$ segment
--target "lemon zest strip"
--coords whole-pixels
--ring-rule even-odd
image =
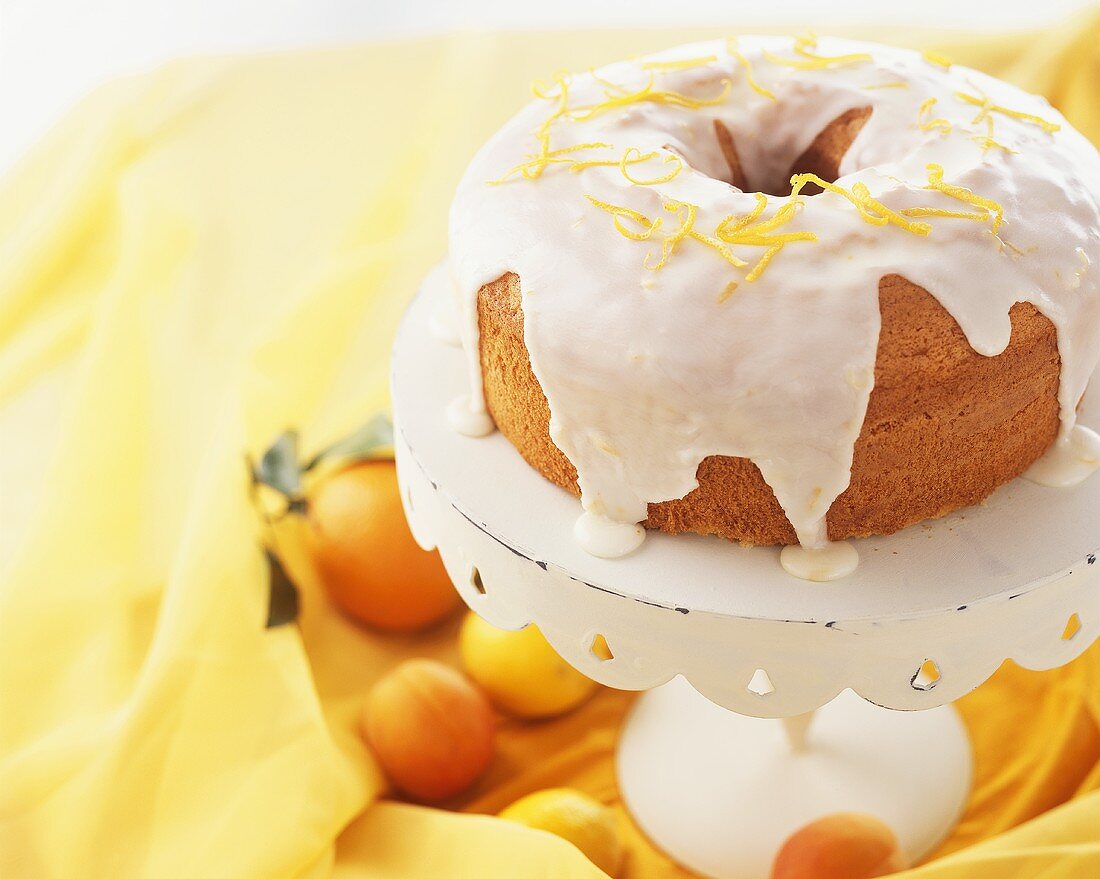
[[[586,150],[605,148],[612,148],[611,144],[600,142],[590,142],[567,146],[548,151],[547,156],[552,157],[556,157]]]
[[[874,90],[898,88],[908,88],[911,86],[908,82],[901,80],[894,81],[891,81],[863,86],[863,90]]]
[[[693,229],[689,233],[690,237],[713,249],[728,262],[736,268],[743,268],[749,264],[735,255],[734,255],[722,241]]]
[[[845,198],[855,206],[865,220],[874,225],[887,225],[887,220],[882,217],[870,215],[859,201],[851,192],[812,173],[792,175],[790,182],[792,187],[792,196],[797,196],[806,185],[811,183]]]
[[[963,187],[943,182],[944,171],[943,167],[934,163],[926,166],[929,176],[929,182],[925,189],[939,191],[952,198],[977,207],[983,208],[993,216],[993,222],[991,228],[992,233],[996,235],[1002,225],[1004,217],[1003,208],[998,202],[982,197]]]
[[[617,108],[640,102],[650,102],[693,109],[720,104],[729,96],[732,85],[731,80],[723,79],[720,93],[712,98],[694,98],[676,91],[655,89],[653,73],[645,86],[634,92],[600,77],[593,71],[592,76],[605,87],[606,100],[597,104],[569,108],[569,74],[555,74],[553,81],[557,86],[556,92],[550,85],[537,81],[532,83],[531,90],[537,98],[555,102],[554,109],[534,132],[539,151],[528,160],[517,165],[496,180],[488,181],[492,185],[501,184],[518,173],[528,180],[538,179],[550,164],[569,164],[572,171],[579,171],[590,167],[619,165],[620,169],[644,160],[640,159],[574,161],[564,157],[569,154],[587,149],[610,148],[606,143],[581,144],[554,150],[550,149],[550,134],[553,123],[562,117],[577,121],[583,121]],[[676,176],[682,168],[682,160],[666,159],[669,164],[676,163],[676,170],[647,182],[652,183],[666,182]],[[624,172],[627,179],[634,183],[645,182],[632,178]],[[717,60],[716,56],[707,56],[707,62]]]
[[[739,286],[737,281],[730,281],[716,299],[720,305],[729,299]]]
[[[759,278],[775,256],[782,250],[784,245],[780,244],[774,246],[767,250],[755,266],[745,277],[745,282],[752,282]]]
[[[675,232],[665,238],[662,244],[661,256],[657,263],[649,265],[649,254],[643,259],[643,267],[653,271],[658,271],[668,263],[676,248],[689,234],[692,230],[698,208],[693,204],[670,200],[663,205],[665,210],[675,214],[680,221],[680,226]],[[686,209],[684,215],[680,216],[681,209]]]
[[[541,175],[547,165],[568,165],[570,172],[575,173],[594,167],[617,167],[630,182],[641,185],[649,185],[668,182],[677,176],[684,167],[682,159],[674,154],[669,154],[664,160],[665,164],[675,164],[674,168],[666,174],[647,180],[636,178],[627,170],[629,166],[642,164],[658,157],[658,150],[643,154],[636,148],[628,148],[620,159],[576,159],[572,154],[589,149],[612,148],[608,143],[585,143],[556,149],[535,157],[512,168],[500,178],[488,182],[491,186],[506,183],[512,176],[519,174],[528,179],[533,179]]]
[[[856,183],[850,191],[836,184],[824,180],[815,174],[795,174],[791,179],[792,196],[797,195],[806,184],[812,183],[826,190],[842,196],[854,205],[860,214],[862,219],[872,225],[882,226],[893,224],[910,233],[925,236],[931,233],[932,227],[927,223],[911,221],[900,213],[894,211],[871,197],[866,185],[862,183]]]
[[[861,182],[857,182],[851,188],[852,193],[866,209],[872,211],[885,218],[888,222],[898,226],[911,233],[924,236],[929,234],[933,230],[929,224],[920,222],[916,223],[909,222],[902,214],[894,211],[872,197],[867,186]]]
[[[978,97],[958,90],[955,94],[960,100],[980,108],[978,115],[974,118],[973,123],[977,123],[992,113],[997,113],[1021,121],[1036,125],[1051,134],[1062,129],[1060,124],[1051,122],[1036,115],[1014,110],[995,104],[987,97]]]
[[[745,277],[746,283],[758,279],[773,259],[787,244],[797,241],[817,241],[817,234],[807,231],[773,234],[766,234],[791,220],[803,204],[797,199],[782,206],[772,218],[754,224],[766,207],[767,197],[757,192],[757,204],[751,212],[742,218],[728,217],[719,224],[714,237],[695,228],[698,206],[689,203],[670,199],[663,204],[663,209],[677,217],[680,226],[662,241],[660,256],[654,262],[650,253],[643,260],[643,267],[656,272],[666,266],[680,243],[690,238],[712,249],[735,268],[745,268],[750,264],[730,251],[730,244],[765,247],[765,251]],[[586,194],[589,203],[613,215],[617,231],[625,237],[638,241],[649,240],[662,225],[662,218],[651,219],[639,211],[611,204]],[[737,281],[728,283],[719,298],[719,302],[725,301],[737,287]],[[627,228],[623,223],[624,218],[640,226],[641,230]]]
[[[765,253],[745,277],[746,283],[757,280],[777,254],[789,243],[800,241],[817,241],[817,234],[808,231],[774,234],[765,234],[786,224],[796,215],[802,204],[797,197],[783,206],[769,219],[756,223],[767,205],[767,197],[761,193],[756,193],[757,203],[752,210],[742,218],[726,217],[718,226],[715,233],[721,241],[731,244],[767,247]]]
[[[620,165],[618,160],[578,160],[569,154],[588,149],[611,148],[606,144],[595,143],[593,144],[580,144],[554,150],[543,152],[513,167],[499,178],[487,182],[491,185],[500,185],[509,181],[512,176],[519,174],[530,180],[539,178],[548,165],[568,165],[571,171],[578,172],[588,167],[603,166],[614,167]]]
[[[624,151],[622,158],[619,163],[620,170],[623,176],[630,182],[637,185],[654,185],[671,181],[681,172],[684,166],[683,160],[676,153],[671,153],[663,160],[665,164],[675,163],[675,167],[667,173],[647,180],[633,177],[628,169],[629,164],[639,164],[655,157],[659,154],[655,152],[643,154],[636,148],[631,147]],[[631,153],[638,153],[637,159],[630,159]]]
[[[944,54],[930,50],[926,50],[921,53],[923,59],[927,62],[945,69],[949,69],[953,64],[952,59]]]
[[[588,72],[597,83],[604,87],[605,91],[610,89],[618,92],[621,94],[629,94],[629,88],[620,85],[602,77],[595,69],[589,68]]]
[[[818,70],[851,64],[868,62],[872,60],[871,56],[865,53],[860,53],[838,56],[821,56],[808,52],[798,52],[803,57],[797,58],[785,58],[764,50],[763,55],[769,62],[804,70]]]
[[[918,127],[923,131],[940,130],[945,133],[949,133],[953,127],[949,121],[942,117],[929,119],[933,108],[937,102],[937,98],[931,97],[921,103],[918,114]]]
[[[718,59],[716,55],[708,55],[699,57],[679,60],[661,61],[651,61],[643,62],[641,66],[643,70],[670,71],[675,71],[700,67],[715,63]]]
[[[785,244],[800,241],[817,241],[817,234],[807,231],[784,233],[774,235],[758,234],[750,231],[737,236],[727,243],[767,247],[778,244]]]
[[[729,94],[732,85],[729,79],[723,79],[721,93],[711,98],[694,98],[676,91],[654,89],[654,82],[652,77],[647,85],[635,92],[616,95],[607,94],[607,100],[601,103],[574,108],[568,112],[569,118],[575,121],[585,121],[615,109],[637,103],[648,102],[693,109],[716,105],[725,101]]]
[[[908,217],[941,217],[981,221],[986,221],[990,216],[988,212],[972,212],[926,207],[915,207],[901,210],[900,213]]]
[[[628,165],[641,164],[657,157],[659,152],[655,151],[643,154],[635,148],[628,148],[624,153],[623,157],[617,160],[584,160],[580,161],[574,160],[570,170],[576,173],[591,167],[617,167],[622,168]],[[637,156],[627,158],[631,151],[636,152]]]
[[[776,95],[770,90],[760,85],[755,77],[753,65],[738,47],[735,39],[727,37],[727,52],[744,68],[746,82],[753,91],[773,101],[777,100]]]
[[[539,156],[517,165],[507,171],[504,175],[494,180],[487,181],[489,185],[499,185],[509,182],[512,177],[518,174],[529,180],[538,179],[548,165],[568,165],[571,169],[579,164],[577,160],[567,157]],[[618,162],[603,162],[602,164],[618,165]],[[588,162],[587,167],[601,162]]]
[[[533,81],[531,85],[531,92],[537,98],[545,100],[552,100],[567,99],[569,73],[564,71],[559,71],[551,76],[551,84],[548,85],[539,80]],[[552,85],[557,85],[559,89],[558,95],[553,93]],[[565,93],[560,92],[563,85],[565,88]]]
[[[570,160],[571,164],[569,170],[574,173],[578,173],[583,170],[595,167],[620,167],[622,164],[622,160],[610,159],[612,160],[582,160],[584,161]],[[646,154],[638,160],[633,160],[633,164],[655,157],[656,153]],[[551,161],[557,161],[552,159]]]
[[[784,205],[769,219],[755,225],[738,226],[736,231],[729,228],[719,230],[719,237],[730,240],[743,238],[747,236],[760,236],[784,225],[792,219],[801,207],[801,200],[796,200]],[[814,233],[785,233],[789,235],[811,235]],[[793,238],[789,240],[811,240],[805,239]]]
[[[817,36],[812,34],[795,37],[793,50],[798,58],[783,58],[767,51],[763,51],[763,56],[770,62],[806,70],[825,69],[832,67],[852,64],[869,62],[873,60],[871,55],[866,53],[855,53],[837,56],[824,56],[817,54],[810,49],[817,49]]]
[[[587,200],[595,206],[613,215],[616,229],[622,236],[634,241],[644,241],[649,239],[662,223],[662,219],[651,220],[640,212],[626,207],[613,205],[597,199],[590,195],[586,195]],[[644,227],[644,232],[634,231],[626,228],[621,222],[624,217]]]
[[[542,123],[535,134],[542,146],[541,154],[549,153],[549,134],[552,123],[566,113],[568,109],[569,93],[568,79],[563,75],[559,74],[555,78],[559,88],[556,98],[557,103],[551,115]],[[539,87],[536,82],[532,87],[532,91],[540,98],[548,100],[554,100],[555,96],[545,92],[540,93]]]
[[[751,212],[743,217],[737,218],[731,215],[722,220],[717,227],[716,234],[720,236],[732,235],[749,226],[760,216],[767,207],[768,199],[763,193],[755,193],[756,204]]]
[[[509,171],[497,181],[489,181],[493,183],[503,182],[514,173],[518,172],[528,179],[535,179],[541,176],[551,155],[550,144],[550,132],[553,122],[564,115],[568,111],[569,93],[568,78],[566,74],[558,73],[552,78],[559,88],[556,96],[545,84],[535,81],[531,87],[532,93],[539,99],[556,101],[556,105],[550,116],[544,120],[534,134],[539,145],[539,152],[532,162],[524,163]]]
[[[998,149],[1009,154],[1018,154],[1018,151],[998,142],[994,137],[994,123],[992,115],[987,115],[985,118],[987,133],[985,135],[977,134],[973,135],[972,139],[982,146],[983,154],[987,153],[992,149]]]

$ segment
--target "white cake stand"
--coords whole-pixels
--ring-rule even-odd
[[[448,301],[445,274],[430,275],[400,328],[392,362],[396,460],[407,516],[420,545],[437,549],[468,606],[497,626],[515,629],[534,622],[564,659],[606,686],[651,691],[638,700],[622,731],[617,758],[620,792],[634,818],[656,844],[687,867],[717,879],[767,879],[777,847],[797,828],[827,812],[856,811],[877,815],[894,829],[907,856],[918,861],[944,839],[963,809],[970,785],[971,757],[966,732],[950,702],[979,686],[1007,657],[1030,669],[1054,668],[1080,655],[1100,631],[1100,476],[1072,489],[1050,489],[1019,480],[1001,489],[987,504],[887,537],[857,541],[862,565],[848,578],[826,584],[801,581],[783,572],[774,548],[744,548],[716,538],[651,534],[638,552],[619,560],[602,560],[585,554],[571,538],[579,501],[536,475],[499,433],[477,440],[454,433],[444,416],[447,403],[468,389],[463,353],[429,330]],[[613,659],[592,648],[605,640]]]

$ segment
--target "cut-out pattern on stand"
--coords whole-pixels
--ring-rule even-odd
[[[1061,666],[1084,651],[1100,635],[1100,567],[1082,562],[1061,576],[1028,591],[926,618],[852,621],[813,625],[792,621],[749,619],[650,605],[575,579],[551,563],[526,556],[466,517],[422,471],[398,428],[396,445],[399,479],[414,501],[408,505],[414,534],[422,547],[437,547],[452,578],[469,606],[497,626],[514,630],[533,622],[568,663],[605,685],[628,690],[650,689],[680,674],[707,698],[737,713],[765,717],[787,717],[813,711],[849,687],[875,704],[898,709],[924,709],[954,701],[983,683],[1007,657],[1032,670]],[[1065,640],[1066,619],[1077,619],[1080,627]]]
[[[591,644],[590,651],[596,658],[603,662],[607,662],[611,661],[615,658],[613,653],[610,648],[606,639],[602,634],[597,634],[593,639]]]
[[[758,668],[754,673],[747,687],[749,691],[760,697],[768,696],[775,692],[775,688],[767,672],[762,668]]]
[[[931,659],[927,659],[921,665],[911,680],[911,686],[916,690],[924,692],[932,690],[940,681],[942,677],[939,667],[935,661]]]

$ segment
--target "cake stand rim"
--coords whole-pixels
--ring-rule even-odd
[[[417,465],[439,493],[444,495],[448,504],[474,527],[511,552],[542,568],[551,567],[588,588],[641,604],[681,613],[709,614],[751,622],[760,622],[820,625],[823,620],[799,618],[795,615],[783,618],[751,615],[702,607],[696,608],[681,604],[670,604],[627,593],[613,586],[592,582],[587,578],[576,576],[565,567],[551,560],[534,558],[525,548],[516,545],[478,520],[461,506],[426,469],[402,430],[398,420],[394,417],[394,435],[400,437]],[[998,604],[1032,594],[1052,583],[1062,580],[1081,566],[1079,562],[1070,564],[1056,572],[1032,581],[1023,587],[1015,587],[975,599],[962,606],[952,605],[898,613],[871,613],[831,617],[825,622],[837,625],[844,623],[872,623],[887,620],[894,622],[929,619],[984,605]],[[559,488],[547,482],[549,489]],[[1093,564],[1086,559],[1085,565]]]
[[[950,603],[935,607],[898,613],[890,612],[808,616],[796,614],[782,618],[729,612],[708,607],[690,607],[691,601],[671,603],[631,594],[606,583],[592,582],[595,578],[575,576],[566,566],[552,560],[536,558],[525,547],[517,545],[492,529],[465,510],[428,469],[403,430],[397,417],[396,394],[398,351],[409,325],[415,318],[415,305],[429,296],[428,285],[447,271],[445,259],[437,263],[425,277],[421,287],[402,315],[395,337],[391,358],[390,387],[393,404],[395,436],[400,434],[417,464],[434,486],[446,496],[449,504],[473,525],[497,542],[539,566],[553,566],[564,574],[593,589],[643,604],[658,606],[672,611],[715,614],[748,621],[836,625],[870,623],[886,620],[895,621],[924,620],[968,609],[1011,601],[1023,596],[1033,594],[1051,583],[1062,580],[1082,565],[1092,566],[1100,552],[1100,534],[1095,545],[1083,557],[1079,554],[1070,562],[1023,585],[1012,586],[962,603]],[[565,491],[532,470],[545,489],[551,492]],[[699,535],[670,535],[675,539],[693,539]],[[903,532],[920,527],[923,523],[915,523]],[[519,452],[509,445],[516,456]],[[1100,482],[1100,473],[1094,477]],[[857,547],[862,540],[855,539]]]

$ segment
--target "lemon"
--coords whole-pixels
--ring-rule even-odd
[[[459,637],[459,649],[465,670],[499,708],[513,715],[525,718],[542,718],[558,715],[577,706],[594,692],[596,684],[562,660],[533,624],[519,631],[500,630],[471,612],[463,622]]]
[[[599,868],[612,877],[618,872],[623,860],[623,843],[613,811],[584,793],[569,788],[552,788],[527,795],[504,809],[499,817],[552,833],[565,839],[574,845]]]

